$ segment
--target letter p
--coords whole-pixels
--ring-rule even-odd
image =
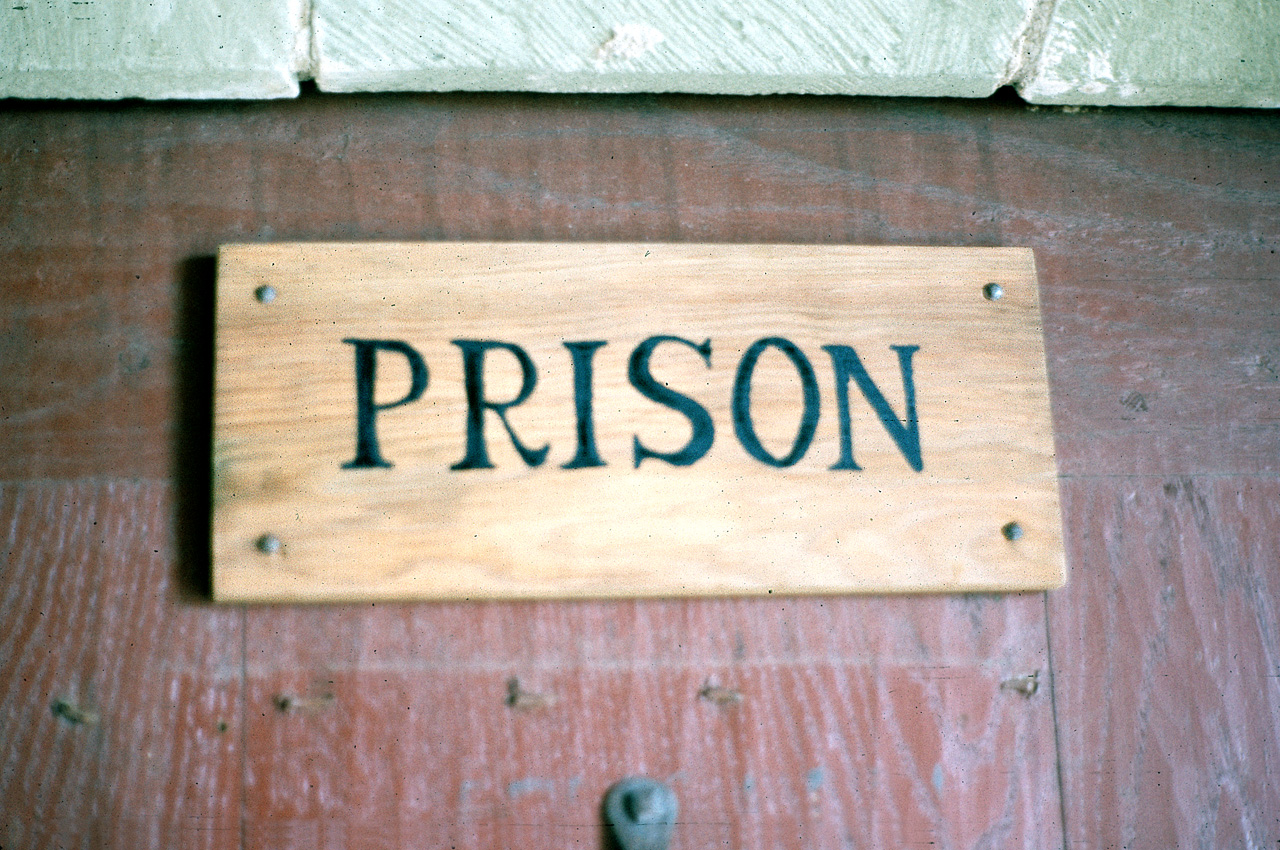
[[[427,366],[419,353],[406,343],[398,340],[368,340],[347,338],[342,341],[355,347],[356,407],[356,457],[341,466],[345,469],[362,468],[388,468],[393,465],[381,455],[375,421],[378,412],[410,403],[419,399],[427,388],[429,378]],[[411,371],[411,384],[408,393],[397,401],[385,404],[375,403],[375,388],[377,353],[379,349],[400,353],[406,357]]]

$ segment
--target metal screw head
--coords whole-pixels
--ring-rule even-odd
[[[605,814],[621,850],[664,850],[668,846],[678,811],[678,802],[672,789],[663,783],[644,777],[629,777],[614,785],[608,792],[605,799]]]
[[[282,543],[278,537],[273,534],[267,533],[259,537],[255,543],[256,547],[261,553],[270,555],[278,553],[282,547]]]
[[[277,295],[275,288],[269,285],[264,285],[258,287],[255,291],[254,295],[257,301],[264,304],[268,304],[274,301]]]
[[[983,288],[983,294],[986,299],[992,301],[999,300],[1003,295],[1003,287],[998,283],[987,283]]]
[[[1001,532],[1006,539],[1010,541],[1015,541],[1019,539],[1023,536],[1024,530],[1018,522],[1014,521],[1008,523],[1002,527]]]

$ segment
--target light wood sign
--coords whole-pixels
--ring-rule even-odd
[[[233,245],[220,253],[217,304],[213,549],[215,598],[242,601],[655,596],[1044,589],[1064,582],[1058,488],[1034,260],[1030,250],[758,245],[437,243]]]

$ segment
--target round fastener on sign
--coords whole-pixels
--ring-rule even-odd
[[[983,288],[983,294],[986,299],[992,301],[1001,299],[1003,295],[1003,287],[998,283],[987,283]]]
[[[279,553],[282,548],[282,543],[280,539],[273,534],[268,533],[263,535],[258,538],[255,544],[258,551],[264,554],[271,555]]]
[[[1015,541],[1019,539],[1023,536],[1024,531],[1022,527],[1017,521],[1007,523],[1002,527],[1001,531],[1004,537],[1010,541]]]
[[[275,300],[277,292],[273,286],[268,285],[259,286],[255,291],[254,295],[257,301],[263,304],[269,304]]]

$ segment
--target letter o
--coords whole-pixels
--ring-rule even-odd
[[[789,467],[801,459],[809,447],[815,434],[820,412],[820,395],[815,373],[810,363],[800,349],[786,338],[770,337],[758,340],[749,347],[741,359],[735,377],[732,400],[733,421],[736,435],[743,448],[755,459],[773,467]],[[800,378],[803,394],[803,411],[799,428],[790,452],[780,459],[763,447],[756,434],[750,412],[750,391],[755,366],[761,354],[769,347],[778,349],[792,362]]]

